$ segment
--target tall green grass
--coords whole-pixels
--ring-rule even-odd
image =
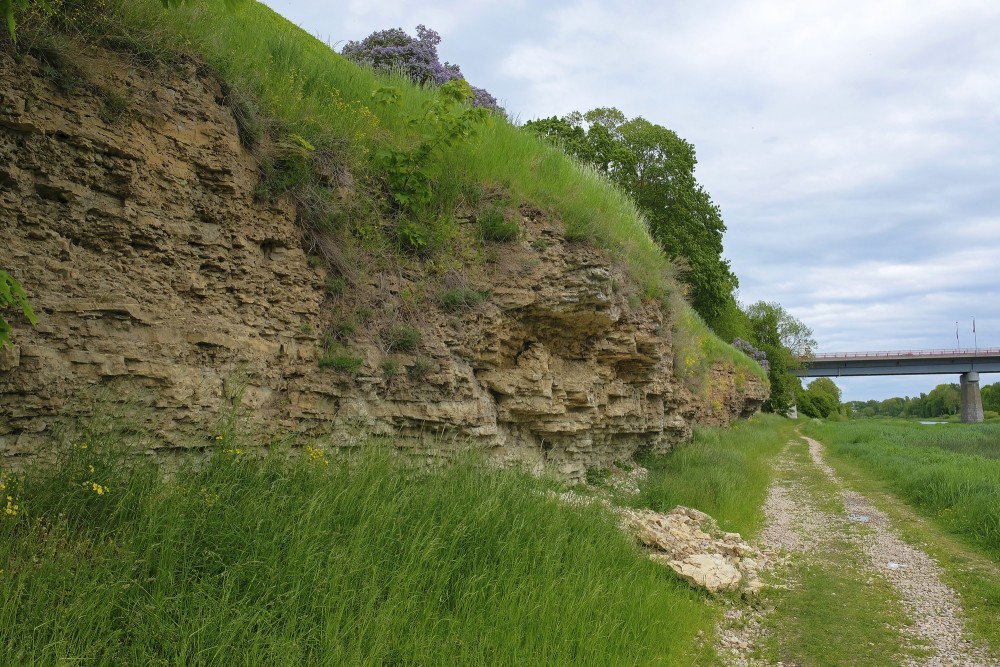
[[[839,423],[810,422],[805,429],[809,434],[822,440],[834,455],[844,457],[887,483],[889,488],[910,504],[921,510],[950,531],[968,538],[995,558],[1000,558],[1000,424],[973,424],[923,425],[911,422],[880,420],[859,420]]]
[[[223,445],[206,463],[184,466],[167,480],[150,464],[113,456],[94,445],[72,448],[55,469],[34,469],[6,482],[18,510],[0,517],[0,665],[183,665],[689,665],[705,650],[696,636],[711,631],[714,612],[664,568],[643,557],[603,508],[571,508],[545,495],[546,484],[519,473],[484,470],[468,463],[433,471],[412,468],[377,454],[352,463],[327,463],[319,449],[291,461],[284,455],[250,460],[236,446]]]
[[[699,379],[705,378],[711,365],[716,362],[725,360],[740,372],[748,373],[768,385],[768,376],[762,367],[741,351],[726,343],[716,336],[696,311],[687,304],[683,304],[679,309],[674,326],[674,358],[675,374],[682,378],[692,377]]]
[[[740,532],[746,536],[756,534],[764,522],[763,507],[772,478],[771,458],[780,452],[791,435],[794,422],[774,415],[758,415],[749,421],[737,423],[729,429],[696,429],[692,442],[679,445],[667,456],[649,457],[642,462],[649,470],[649,476],[640,486],[641,493],[635,501],[636,507],[648,507],[666,513],[678,504],[693,507],[712,515],[723,529]]]

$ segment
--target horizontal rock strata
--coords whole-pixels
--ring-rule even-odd
[[[488,264],[461,278],[490,296],[481,304],[451,313],[434,305],[430,279],[416,268],[351,270],[349,295],[333,298],[323,286],[330,275],[308,257],[293,203],[256,200],[257,162],[241,145],[237,126],[219,83],[192,64],[148,71],[105,52],[80,61],[87,81],[69,93],[59,90],[30,55],[20,63],[0,54],[0,264],[21,280],[40,318],[36,329],[14,319],[16,347],[0,353],[0,456],[10,459],[42,454],[61,417],[92,414],[96,403],[128,415],[135,431],[149,434],[145,447],[162,450],[209,446],[220,425],[235,413],[263,438],[288,436],[349,448],[376,436],[391,436],[396,445],[430,457],[471,447],[486,450],[496,461],[519,461],[538,471],[548,466],[571,479],[642,449],[663,451],[689,435],[692,422],[721,424],[756,410],[767,394],[761,382],[718,364],[703,394],[692,393],[674,378],[670,326],[659,307],[630,294],[626,275],[604,252],[564,238],[561,226],[534,210],[522,209],[523,238],[494,248]],[[319,367],[322,335],[349,309],[370,311],[372,323],[345,337],[343,346],[361,359],[357,374]],[[386,343],[386,328],[398,322],[420,331],[417,348],[403,352]],[[110,120],[100,92],[109,90],[129,101],[126,115]]]

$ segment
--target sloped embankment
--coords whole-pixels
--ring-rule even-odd
[[[671,326],[658,306],[639,299],[621,268],[603,251],[565,238],[560,223],[522,207],[520,240],[489,247],[486,262],[467,270],[433,271],[417,262],[365,267],[347,277],[347,291],[330,290],[327,270],[310,258],[291,203],[264,204],[254,197],[258,176],[256,159],[241,147],[237,127],[220,83],[194,62],[148,70],[108,52],[92,51],[76,65],[80,80],[68,90],[44,75],[45,65],[29,56],[18,62],[0,54],[0,156],[1,260],[24,285],[42,321],[36,329],[18,325],[15,349],[0,354],[0,456],[21,457],[40,453],[61,415],[87,412],[95,388],[110,387],[101,400],[127,404],[153,450],[208,445],[222,416],[241,408],[253,426],[272,436],[290,433],[347,447],[373,435],[392,436],[398,445],[434,455],[471,445],[488,449],[497,460],[516,460],[578,478],[588,466],[608,464],[641,449],[663,451],[689,435],[692,423],[720,424],[755,411],[767,394],[760,379],[719,362],[693,391],[674,377]],[[359,362],[352,373],[319,367],[322,341],[347,308],[366,324],[337,330]],[[433,295],[456,284],[490,296],[479,305],[452,310],[438,306]],[[412,332],[406,346],[393,343],[393,329]]]

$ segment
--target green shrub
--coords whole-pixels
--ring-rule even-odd
[[[103,122],[109,125],[114,125],[126,122],[134,118],[134,113],[131,108],[132,104],[131,98],[126,94],[121,93],[111,88],[102,88],[99,95],[102,103],[102,107],[99,116]]]
[[[394,325],[386,331],[385,336],[386,348],[390,351],[399,351],[404,352],[416,350],[421,341],[422,336],[419,330],[415,327],[411,325]]]
[[[435,365],[429,360],[425,358],[417,358],[407,368],[407,374],[410,379],[417,380],[421,380],[435,370]]]
[[[356,332],[356,326],[351,320],[337,320],[332,323],[321,341],[325,347],[329,348],[337,342],[341,341],[352,335]]]
[[[319,360],[319,366],[322,368],[328,368],[352,374],[356,374],[360,371],[364,364],[364,359],[352,353],[348,350],[340,348],[336,348],[326,352]]]
[[[611,471],[605,468],[587,468],[585,475],[585,480],[588,485],[599,487],[606,487],[611,475]]]
[[[504,208],[496,206],[489,209],[479,216],[477,221],[480,235],[483,240],[503,242],[516,240],[520,233],[520,226],[516,222],[507,220]]]
[[[332,296],[338,296],[344,293],[348,287],[347,281],[342,277],[328,277],[324,283],[325,291]]]
[[[488,293],[484,291],[480,291],[467,287],[458,288],[445,290],[436,295],[436,300],[442,309],[450,312],[454,312],[463,309],[472,307],[484,301]]]
[[[401,370],[401,366],[399,362],[393,359],[386,359],[380,363],[379,368],[383,375],[387,380],[391,380],[400,374]]]

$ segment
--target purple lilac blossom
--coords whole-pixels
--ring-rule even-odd
[[[733,347],[743,352],[749,357],[755,361],[767,372],[770,370],[768,361],[764,352],[755,347],[747,341],[741,338],[736,338],[732,343]]]
[[[349,41],[342,49],[342,55],[355,62],[368,65],[374,69],[388,71],[399,68],[417,84],[442,85],[455,78],[464,79],[458,65],[440,61],[436,50],[442,39],[437,32],[418,24],[416,40],[399,28],[377,31],[360,41]],[[501,112],[497,99],[485,90],[473,86],[473,105]]]

